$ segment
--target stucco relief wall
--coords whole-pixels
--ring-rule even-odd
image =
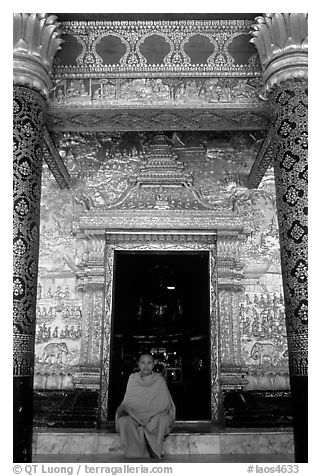
[[[260,79],[256,78],[194,78],[190,79],[182,78],[139,78],[137,79],[105,79],[57,80],[51,95],[52,104],[57,108],[67,105],[71,105],[75,107],[119,106],[148,105],[152,104],[158,106],[170,105],[175,107],[186,106],[203,106],[215,103],[230,104],[259,104],[258,89],[260,85]]]
[[[115,200],[125,189],[129,180],[142,162],[142,159],[135,150],[129,155],[123,154],[122,144],[115,152],[111,151],[112,157],[105,163],[99,161],[99,150],[90,144],[86,145],[83,141],[73,142],[71,137],[69,142],[66,138],[61,149],[61,153],[72,176],[72,190],[60,190],[45,165],[43,169],[41,204],[41,231],[39,265],[37,308],[35,361],[35,388],[65,389],[85,386],[90,387],[94,386],[91,377],[83,379],[84,367],[87,354],[84,350],[91,346],[88,328],[85,324],[85,319],[93,319],[94,312],[101,312],[101,306],[89,305],[81,291],[77,289],[76,271],[85,251],[81,240],[77,240],[78,222],[80,214],[91,208]]]
[[[43,175],[41,209],[41,237],[38,282],[37,303],[36,338],[35,373],[35,388],[74,388],[73,368],[80,363],[80,345],[82,333],[82,314],[81,297],[76,290],[75,270],[80,260],[81,252],[75,238],[74,226],[76,222],[73,198],[69,191],[58,189],[53,178],[49,174],[48,169],[44,166]]]
[[[71,388],[84,385],[84,379],[79,379],[84,363],[82,350],[90,338],[84,325],[84,316],[89,310],[83,309],[83,296],[76,283],[76,272],[84,251],[81,240],[77,239],[78,221],[81,214],[93,208],[104,208],[117,199],[133,181],[141,166],[146,162],[150,133],[100,134],[83,134],[67,133],[58,135],[55,139],[72,179],[71,190],[60,190],[45,165],[43,171],[41,205],[41,228],[36,338],[35,386],[39,388]],[[243,266],[245,291],[239,297],[240,364],[248,365],[251,373],[287,366],[283,303],[273,170],[269,169],[257,191],[245,188],[245,179],[258,150],[257,138],[246,132],[218,138],[203,135],[198,137],[188,134],[179,136],[175,133],[169,137],[179,160],[185,164],[185,171],[193,174],[194,185],[210,203],[226,203],[241,216],[245,223],[246,239],[241,252],[241,259]],[[92,312],[98,312],[94,306]]]
[[[281,282],[281,276],[277,273],[271,273],[267,272],[253,284],[247,284],[245,292],[239,302],[239,316],[240,336],[241,362],[247,369],[245,390],[264,390],[269,389],[280,390],[289,389],[288,355],[285,322],[283,294]]]

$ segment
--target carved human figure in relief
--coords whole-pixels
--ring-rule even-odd
[[[37,288],[37,299],[41,299],[42,295],[42,287],[40,283],[38,283]]]
[[[88,96],[88,92],[87,91],[83,80],[80,80],[79,87],[79,95],[82,96]]]
[[[63,101],[65,97],[62,89],[58,87],[56,95],[56,100],[57,102],[61,102]]]

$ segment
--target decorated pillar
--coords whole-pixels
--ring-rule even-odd
[[[58,38],[56,17],[42,14],[26,14],[22,13],[13,15],[13,70],[14,84],[13,113],[14,153],[13,160],[14,182],[14,220],[13,243],[14,270],[13,291],[13,355],[14,437],[14,462],[30,462],[32,454],[32,424],[33,378],[37,282],[39,243],[39,223],[43,140],[45,123],[44,118],[46,102],[51,84],[49,74],[54,56],[62,40]]]
[[[75,378],[82,388],[88,388],[97,391],[98,397],[101,400],[100,390],[101,374],[102,370],[101,365],[101,353],[102,327],[104,307],[105,267],[104,259],[105,257],[105,236],[104,232],[89,235],[83,234],[79,234],[78,238],[82,241],[85,250],[77,272],[77,288],[82,294],[82,331],[80,355],[80,364],[78,369],[75,373]],[[101,402],[97,402],[99,407]]]
[[[240,248],[244,238],[242,234],[237,231],[227,230],[218,232],[217,241],[218,281],[218,296],[220,356],[220,389],[219,420],[220,424],[224,425],[224,391],[231,389],[242,388],[242,383],[244,386],[243,371],[243,367],[241,361],[241,338],[239,316],[239,304],[243,290],[243,283],[242,266],[239,260],[240,252]]]
[[[307,149],[308,65],[308,48],[307,13],[279,13],[257,18],[252,41],[258,49],[263,69],[263,96],[270,102],[271,133],[273,152],[282,267],[289,359],[290,379],[294,405],[294,433],[296,462],[308,462],[308,394],[307,373],[308,351],[307,296],[308,292],[307,273],[307,250],[308,242],[307,215],[308,205],[307,182]]]
[[[240,252],[240,248],[244,240],[244,236],[236,231],[236,232],[223,231],[218,233],[217,242],[218,274],[218,289],[219,305],[221,353],[221,370],[223,370],[225,365],[236,365],[240,364],[241,348],[239,321],[239,303],[241,294],[244,290],[243,283],[242,265],[239,260]]]

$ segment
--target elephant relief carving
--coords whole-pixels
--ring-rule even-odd
[[[63,343],[51,343],[46,345],[43,350],[42,359],[43,363],[53,363],[62,364],[63,362],[63,355],[67,355],[69,352],[66,344],[62,342]]]
[[[264,363],[276,364],[280,358],[280,353],[274,344],[267,342],[256,342],[253,346],[251,350],[250,357],[255,360],[261,365]]]

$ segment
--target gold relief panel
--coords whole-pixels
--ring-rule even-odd
[[[237,365],[241,363],[241,344],[239,318],[239,303],[241,292],[237,287],[233,287],[219,286],[219,304],[220,326],[221,356],[221,360],[222,366],[232,364]]]
[[[136,106],[149,108],[158,107],[178,108],[183,107],[206,107],[215,105],[215,107],[245,107],[262,109],[262,104],[258,95],[262,84],[259,78],[148,78],[127,79],[99,78],[93,79],[57,79],[51,93],[51,104],[55,109],[80,108],[123,108]]]
[[[83,291],[82,300],[82,312],[83,320],[82,324],[83,328],[83,338],[81,342],[80,355],[80,362],[82,365],[89,362],[89,354],[90,332],[90,326],[92,314],[92,296],[90,290]]]
[[[250,367],[288,367],[288,353],[287,336],[285,324],[284,300],[282,288],[277,292],[269,292],[267,287],[265,292],[258,290],[254,292],[247,291],[240,302],[239,317],[242,363]]]

